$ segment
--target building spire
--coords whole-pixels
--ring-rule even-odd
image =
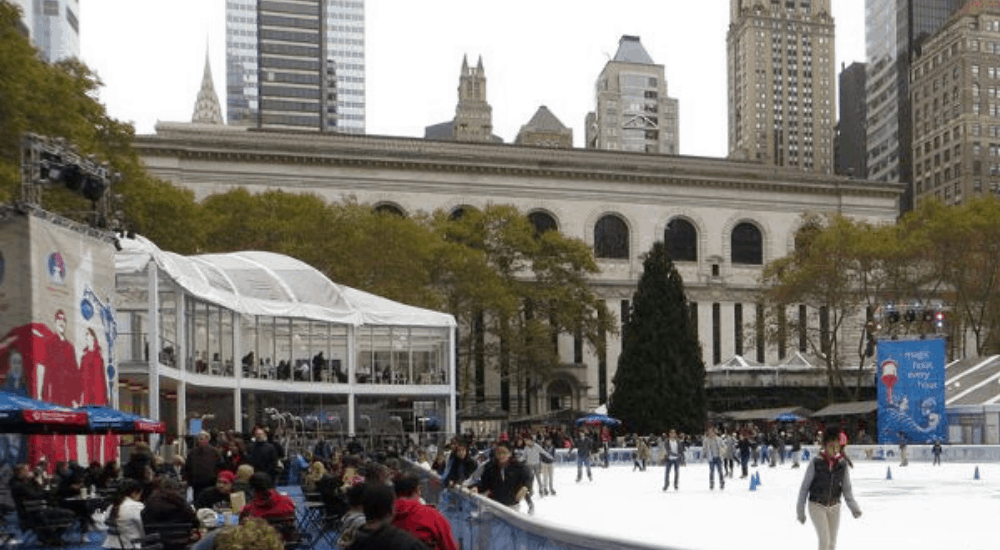
[[[221,107],[216,93],[214,88],[210,65],[208,48],[206,43],[206,55],[203,79],[197,98],[192,119],[193,123],[211,124],[222,125],[224,122],[221,113]]]

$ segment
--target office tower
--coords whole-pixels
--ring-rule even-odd
[[[932,38],[921,42],[911,58],[912,147],[914,206],[932,197],[949,204],[959,204],[986,193],[1000,194],[1000,79],[1000,7],[982,2],[970,2],[955,13]]]
[[[227,0],[227,104],[229,123],[270,128],[294,128],[355,133],[364,133],[365,124],[364,31],[364,1],[359,0]]]
[[[459,97],[455,116],[453,120],[425,127],[425,139],[445,141],[487,142],[502,143],[502,139],[492,133],[492,109],[487,100],[486,91],[486,78],[482,58],[480,57],[476,67],[470,67],[466,56],[463,56],[458,93]]]
[[[911,118],[909,92],[910,58],[919,41],[935,33],[954,11],[962,4],[962,0],[866,0],[865,40],[866,44],[866,76],[868,179],[883,181],[898,181],[912,184],[911,150],[912,146]],[[908,189],[901,201],[901,211],[909,211],[912,206],[912,189]]]
[[[51,63],[70,58],[79,58],[80,52],[79,22],[80,4],[79,0],[13,0],[14,4],[20,6],[23,13],[22,30],[27,29],[29,38],[41,53],[44,60]]]
[[[540,106],[528,123],[522,126],[515,140],[514,144],[556,148],[573,148],[573,134],[572,129],[568,128],[545,106]]]
[[[606,64],[595,84],[596,100],[596,110],[586,115],[586,148],[669,154],[679,154],[678,111],[678,100],[667,96],[667,86],[663,65],[655,64],[642,45],[638,36],[623,35],[620,40],[618,49],[613,59]]]
[[[864,63],[854,62],[848,67],[843,67],[839,76],[839,117],[835,139],[836,162],[835,173],[841,175],[862,179],[866,178],[867,171],[866,162],[867,157],[866,138],[866,108],[865,85],[866,69]]]
[[[214,87],[208,52],[206,51],[205,69],[203,75],[203,81],[197,97],[192,120],[193,123],[209,124],[224,124],[223,118],[221,112],[221,107],[216,93]]]
[[[729,127],[728,146],[731,157],[826,174],[833,173],[834,77],[835,70],[834,25],[829,0],[731,0],[731,21],[727,36],[728,106]]]

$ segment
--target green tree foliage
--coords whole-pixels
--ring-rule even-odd
[[[704,385],[705,369],[699,340],[691,323],[690,306],[684,290],[683,282],[662,242],[656,242],[644,260],[644,270],[633,298],[632,311],[622,335],[622,348],[615,377],[610,413],[624,421],[631,430],[641,433],[658,433],[672,428],[689,433],[701,433],[707,421],[707,409]]]
[[[884,296],[888,274],[899,270],[890,269],[893,258],[899,255],[885,245],[889,230],[839,215],[819,215],[805,214],[796,239],[794,252],[765,266],[762,277],[766,302],[774,306],[766,319],[769,328],[766,332],[770,338],[785,338],[789,334],[805,334],[809,352],[824,361],[828,383],[828,399],[833,400],[835,391],[839,390],[846,398],[850,398],[845,379],[846,369],[844,357],[850,356],[848,343],[844,341],[846,324],[859,322],[849,337],[857,339],[859,367],[863,365],[865,345],[864,321],[870,308],[874,309]],[[801,319],[796,315],[788,315],[785,309],[787,304],[803,304],[825,320],[814,318]]]
[[[0,202],[10,202],[19,199],[22,136],[28,132],[46,136],[64,138],[83,155],[93,154],[101,162],[108,162],[113,170],[122,174],[123,180],[109,191],[122,197],[121,210],[127,227],[148,237],[165,249],[186,253],[196,252],[200,237],[200,217],[191,192],[180,190],[168,183],[149,177],[132,149],[134,128],[109,116],[105,108],[96,98],[102,83],[96,74],[78,60],[68,60],[52,65],[42,62],[37,51],[18,30],[19,9],[8,2],[0,2]],[[90,201],[55,185],[46,187],[40,206],[78,221],[89,222],[94,208]]]
[[[434,213],[433,224],[443,241],[459,247],[441,255],[435,285],[442,291],[450,311],[463,326],[471,327],[482,321],[483,333],[472,330],[463,331],[460,344],[460,367],[464,384],[463,393],[469,395],[477,360],[500,374],[503,394],[513,386],[517,412],[526,412],[528,390],[547,378],[559,362],[552,340],[555,334],[578,331],[592,348],[597,349],[601,334],[616,330],[604,304],[587,285],[588,277],[599,271],[590,248],[577,239],[571,239],[554,230],[538,234],[527,218],[513,206],[491,205],[482,210],[468,209],[456,219],[444,212]]]

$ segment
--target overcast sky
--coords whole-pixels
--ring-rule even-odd
[[[574,133],[575,146],[583,146],[583,119],[594,104],[593,84],[623,34],[638,35],[654,62],[665,66],[669,96],[679,98],[681,154],[725,157],[727,121],[725,36],[729,21],[729,0],[366,0],[367,133],[422,138],[424,126],[453,119],[462,56],[467,54],[472,64],[482,55],[487,78],[487,97],[493,109],[494,132],[509,143],[540,105],[546,105]],[[138,134],[152,133],[156,121],[190,121],[203,72],[208,47],[216,91],[225,112],[225,0],[85,0],[80,13],[82,59],[99,74],[105,85],[99,96],[114,117],[135,123]],[[833,0],[836,26],[837,73],[842,63],[864,60],[864,0]]]

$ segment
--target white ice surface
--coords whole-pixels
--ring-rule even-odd
[[[776,467],[750,468],[751,473],[760,471],[761,485],[754,491],[749,491],[749,479],[739,479],[739,468],[724,490],[708,490],[708,464],[699,461],[680,468],[679,490],[662,491],[664,466],[649,466],[645,472],[633,472],[631,465],[593,469],[594,481],[575,483],[576,466],[557,466],[555,473],[556,496],[543,498],[535,491],[535,518],[560,524],[581,532],[603,533],[680,550],[752,550],[809,549],[817,547],[817,536],[808,518],[804,526],[796,521],[795,504],[805,467],[793,470],[789,461]],[[851,472],[854,494],[864,514],[856,520],[842,503],[837,549],[950,550],[1000,549],[1000,464],[979,464],[980,480],[974,480],[976,464],[958,463],[939,466],[914,462],[902,468],[897,462],[857,461]],[[891,468],[892,479],[887,481],[887,468]]]

